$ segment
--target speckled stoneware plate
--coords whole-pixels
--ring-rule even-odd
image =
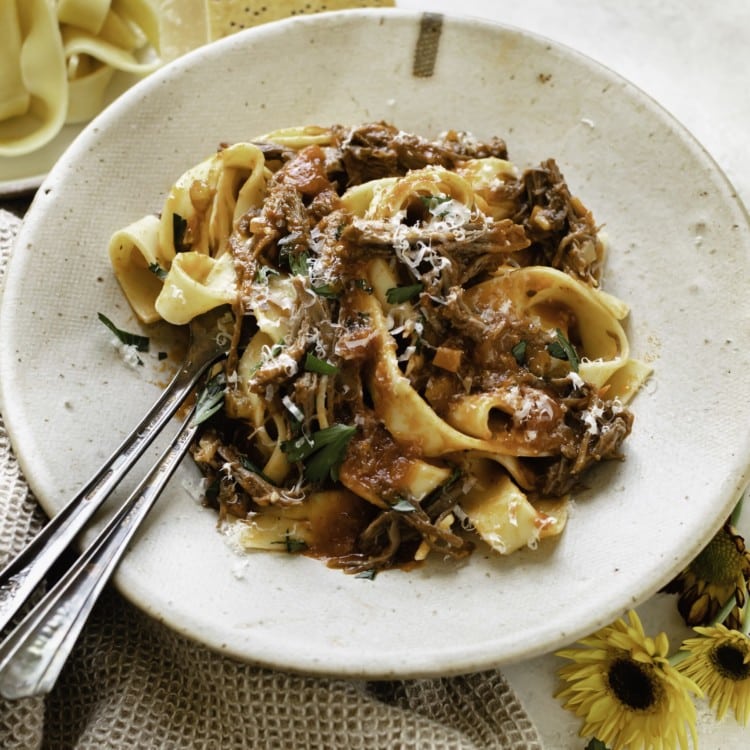
[[[649,98],[612,72],[570,50],[514,28],[399,11],[358,11],[300,18],[248,31],[190,54],[134,87],[86,128],[47,177],[25,222],[8,275],[0,326],[4,415],[23,469],[43,506],[53,514],[105,458],[155,397],[166,376],[152,360],[136,371],[123,364],[95,315],[102,310],[125,327],[136,327],[110,269],[106,250],[109,234],[147,212],[157,211],[173,180],[219,144],[293,124],[388,120],[405,129],[432,136],[449,127],[507,138],[512,159],[522,168],[554,155],[572,187],[605,225],[612,246],[604,284],[633,307],[628,329],[635,355],[651,360],[656,374],[632,404],[637,418],[622,461],[602,466],[578,498],[563,536],[505,559],[480,550],[463,566],[436,560],[414,571],[383,573],[371,581],[350,577],[305,557],[261,553],[239,556],[216,530],[214,513],[201,507],[188,489],[198,474],[190,463],[182,467],[116,574],[116,584],[130,600],[181,633],[244,660],[311,673],[374,677],[434,675],[481,669],[545,652],[601,626],[651,595],[695,555],[728,515],[748,477],[750,402],[745,384],[750,362],[747,280],[750,276],[750,232],[746,215],[718,168],[689,134]],[[156,331],[156,350],[170,346],[170,332]]]

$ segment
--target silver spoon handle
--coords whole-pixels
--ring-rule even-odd
[[[6,626],[35,589],[54,563],[79,534],[88,521],[126,474],[192,390],[205,370],[222,355],[214,350],[201,357],[185,362],[150,410],[106,462],[75,497],[66,504],[63,509],[52,518],[32,540],[0,573],[0,632]]]
[[[197,428],[191,419],[192,410],[179,432],[154,467],[99,534],[94,541],[59,581],[24,619],[0,646],[0,694],[8,700],[47,693],[52,689],[97,599],[134,535],[188,449]]]

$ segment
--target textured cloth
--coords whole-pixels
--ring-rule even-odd
[[[385,748],[490,749],[534,750],[542,747],[540,738],[502,674],[495,670],[460,677],[386,682],[368,682],[308,677],[254,667],[216,654],[178,635],[140,612],[109,586],[98,603],[51,696],[13,701],[0,700],[0,746],[3,750],[136,748],[230,750],[281,748],[364,750]],[[42,526],[44,517],[21,475],[0,416],[0,566]],[[19,220],[0,208],[0,285]]]

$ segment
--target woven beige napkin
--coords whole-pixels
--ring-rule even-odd
[[[458,677],[386,682],[371,682],[315,678],[259,668],[223,657],[170,631],[129,604],[110,587],[99,602],[51,696],[10,702],[0,699],[0,747],[5,750],[64,749],[105,750],[109,748],[245,750],[268,748],[323,750],[363,750],[393,748],[471,750],[503,748],[522,750],[541,749],[541,739],[502,674],[495,670]],[[0,566],[41,527],[45,518],[30,492],[16,462],[0,416]],[[19,219],[0,208],[0,287]]]

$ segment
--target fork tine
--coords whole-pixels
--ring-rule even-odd
[[[151,509],[188,448],[197,428],[193,419],[194,406],[176,436],[153,468],[89,546],[57,583],[26,616],[0,646],[0,694],[7,699],[15,699],[47,693],[52,689],[95,603],[141,523]]]

